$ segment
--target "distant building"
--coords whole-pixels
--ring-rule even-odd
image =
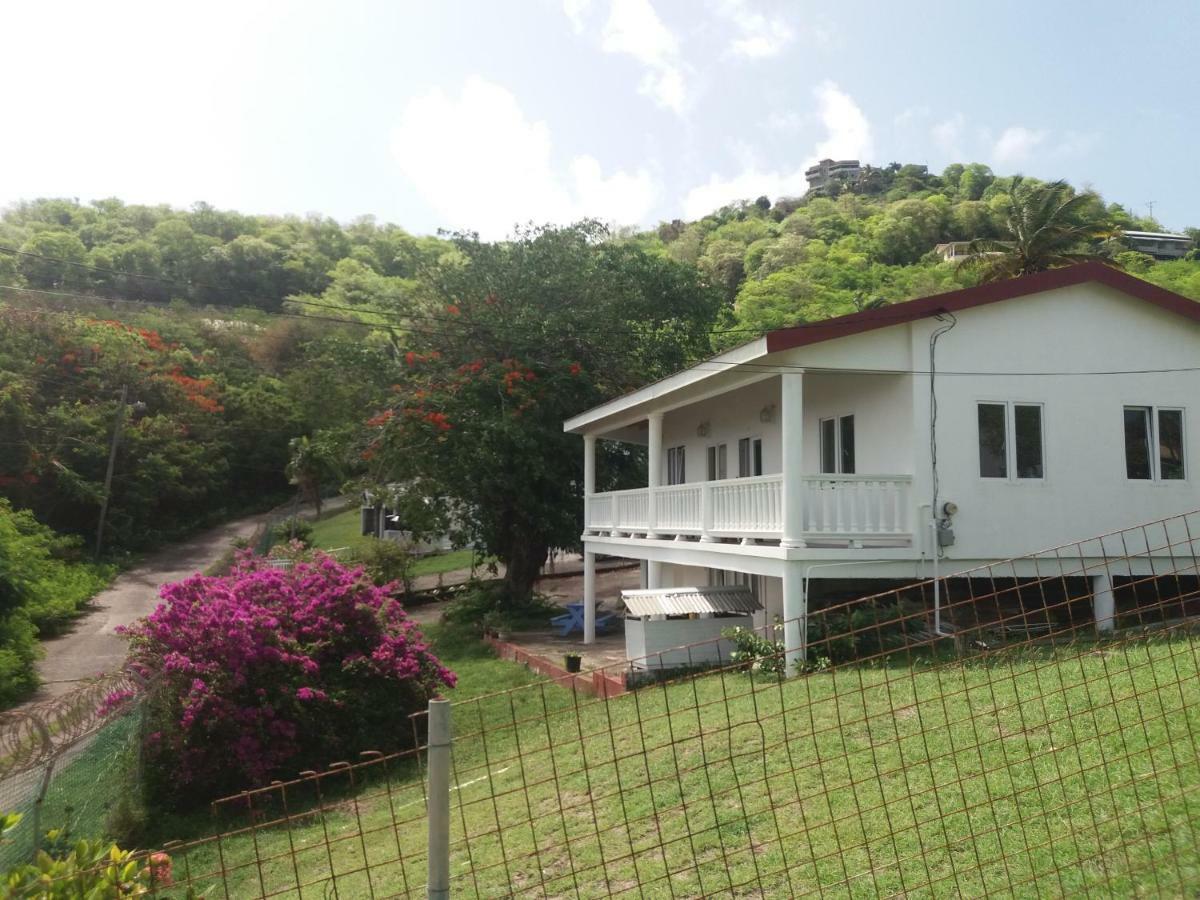
[[[957,241],[953,242],[941,243],[935,245],[934,252],[939,254],[945,262],[957,262],[971,255],[969,248],[971,242],[967,241]]]
[[[988,256],[999,255],[1001,251],[996,250],[990,251],[984,251],[977,254],[971,254],[970,247],[973,241],[955,241],[936,244],[933,250],[942,257],[943,261],[960,263],[973,255],[982,256]]]
[[[1135,231],[1123,231],[1123,236],[1130,249],[1153,256],[1157,260],[1171,260],[1183,258],[1194,246],[1192,239],[1186,235]]]
[[[824,159],[806,170],[805,175],[810,191],[824,187],[834,181],[847,181],[856,178],[860,173],[862,169],[858,160],[838,160]]]

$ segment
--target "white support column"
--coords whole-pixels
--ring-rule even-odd
[[[804,590],[804,583],[798,562],[785,565],[782,581],[784,629],[783,637],[787,677],[797,674],[806,654],[807,610],[807,600]]]
[[[1098,634],[1111,634],[1115,626],[1115,602],[1112,587],[1111,577],[1107,574],[1093,576],[1092,581],[1094,617]]]
[[[783,517],[781,546],[787,548],[804,547],[803,528],[803,373],[799,372],[781,374],[781,424],[783,495]]]
[[[590,509],[592,500],[592,496],[595,492],[595,459],[596,437],[592,435],[584,435],[584,468],[583,472],[584,484],[584,533],[592,533],[590,526],[591,520]]]
[[[663,463],[662,458],[662,438],[663,416],[661,412],[648,414],[649,435],[648,442],[648,510],[647,537],[654,537],[657,523],[657,490],[661,484]]]
[[[663,587],[662,580],[662,562],[648,559],[646,580],[648,589],[658,589]]]
[[[593,644],[595,640],[596,610],[596,554],[585,550],[584,555],[583,599],[584,607],[584,645]]]

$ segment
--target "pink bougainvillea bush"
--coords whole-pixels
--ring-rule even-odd
[[[283,571],[244,554],[228,576],[196,576],[161,589],[162,602],[148,618],[129,628],[133,664],[147,674],[156,674],[145,753],[148,787],[157,799],[183,805],[282,778],[372,749],[386,751],[411,744],[412,730],[407,717],[443,686],[453,686],[456,677],[436,659],[417,627],[384,588],[373,585],[360,569],[347,568],[325,555]]]

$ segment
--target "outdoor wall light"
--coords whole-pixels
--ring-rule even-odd
[[[697,435],[700,437],[705,437],[709,435],[711,429],[709,421],[706,421],[699,424],[697,428]]]
[[[775,404],[770,404],[762,408],[759,417],[761,422],[765,423],[769,423],[773,421],[775,413]]]

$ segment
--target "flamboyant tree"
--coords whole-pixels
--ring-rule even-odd
[[[456,252],[425,271],[419,282],[420,312],[410,307],[393,403],[370,418],[366,450],[376,482],[403,486],[411,520],[448,525],[504,563],[511,599],[527,598],[549,549],[577,546],[581,529],[582,454],[579,438],[563,434],[562,422],[573,414],[703,357],[710,349],[709,332],[721,298],[694,269],[610,238],[602,226],[588,221],[571,227],[529,229],[502,243],[484,243],[471,234],[455,236]],[[622,458],[620,448],[609,447],[607,477],[614,478]]]

